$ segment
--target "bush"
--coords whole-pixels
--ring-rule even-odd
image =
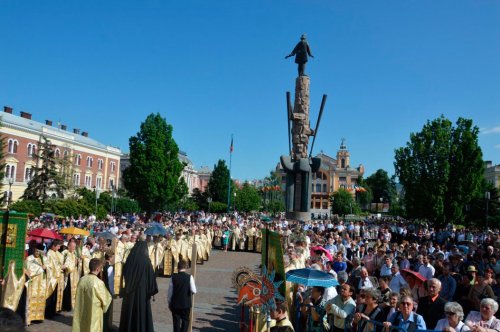
[[[222,213],[227,212],[227,205],[226,203],[216,202],[212,202],[210,205],[210,211],[216,213]]]
[[[57,215],[60,215],[66,217],[70,217],[72,216],[76,218],[80,215],[88,216],[94,213],[93,209],[89,206],[85,200],[81,199],[77,200],[73,199],[62,199],[60,200],[53,200],[48,202],[46,208],[47,212],[51,212]]]
[[[39,201],[29,200],[21,200],[11,204],[10,209],[18,212],[29,213],[34,215],[35,216],[40,216],[42,211],[41,210],[41,205]]]
[[[138,202],[132,199],[128,198],[118,198],[116,201],[115,209],[115,213],[119,214],[140,212],[140,208]]]

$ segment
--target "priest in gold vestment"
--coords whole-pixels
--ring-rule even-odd
[[[34,251],[33,255],[28,256],[25,262],[25,267],[26,275],[30,278],[26,283],[26,299],[25,318],[26,325],[30,325],[32,321],[39,321],[44,320],[45,316],[46,297],[47,291],[46,267],[44,264],[43,251],[44,247],[40,244]]]
[[[94,259],[89,262],[90,269],[90,273],[80,279],[77,290],[77,294],[75,308],[73,317],[72,332],[102,332],[104,323],[103,314],[107,311],[112,300],[111,294],[108,291],[103,281],[99,279],[98,275],[100,275],[102,270],[102,263],[100,259]]]
[[[76,243],[75,239],[71,239],[68,244],[68,248],[62,252],[63,258],[63,265],[65,266],[64,273],[65,286],[63,295],[62,310],[67,311],[73,311],[76,299],[76,293],[79,277],[78,263],[78,259],[76,255]]]
[[[46,318],[52,318],[57,312],[61,311],[64,287],[64,275],[63,271],[65,267],[63,264],[64,257],[59,251],[63,241],[58,240],[54,240],[51,245],[49,250],[48,250],[45,264],[47,268],[47,297],[45,315]]]

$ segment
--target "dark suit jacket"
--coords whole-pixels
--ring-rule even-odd
[[[424,319],[426,323],[427,329],[433,329],[437,324],[438,320],[444,318],[444,307],[447,302],[443,298],[439,297],[433,302],[429,296],[419,298],[417,313],[421,315]]]

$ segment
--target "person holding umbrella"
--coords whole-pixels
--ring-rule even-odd
[[[301,307],[301,311],[303,315],[307,316],[307,331],[312,332],[323,332],[323,316],[327,313],[325,308],[326,302],[323,297],[325,288],[320,286],[313,286],[311,292],[311,297],[304,300]]]

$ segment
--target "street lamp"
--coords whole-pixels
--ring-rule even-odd
[[[236,192],[234,192],[234,196],[233,207],[233,212],[236,212],[236,207],[235,209],[236,201],[236,196],[237,196]]]
[[[212,200],[211,196],[210,198],[209,196],[207,200],[208,202],[208,213],[210,213],[210,207]]]
[[[94,186],[95,194],[95,217],[97,221],[97,207],[99,195],[100,193],[98,188],[96,187],[98,186]]]
[[[489,207],[490,193],[488,190],[486,193],[485,191],[486,208],[486,229],[488,229],[488,221]]]
[[[7,207],[9,211],[10,207],[12,197],[12,193],[11,189],[14,182],[14,178],[10,177],[8,179],[9,188],[8,195],[7,200],[8,198],[8,203]]]

